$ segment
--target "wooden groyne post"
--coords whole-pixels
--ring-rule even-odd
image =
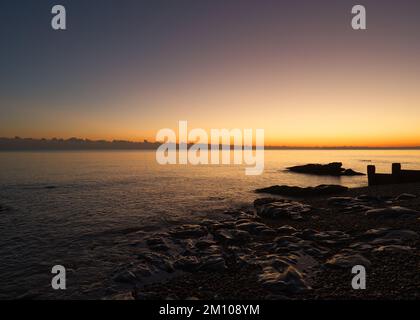
[[[416,182],[420,182],[420,170],[401,170],[401,163],[392,163],[392,170],[391,174],[376,173],[376,168],[374,165],[370,165],[367,167],[368,181],[369,186],[376,185],[393,184],[412,183]]]

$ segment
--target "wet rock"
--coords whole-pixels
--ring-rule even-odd
[[[374,248],[372,244],[365,243],[363,242],[356,242],[358,243],[354,243],[349,246],[350,248],[361,251],[368,251],[373,249]]]
[[[397,202],[398,201],[403,200],[409,200],[417,198],[417,196],[413,194],[404,193],[396,197]]]
[[[277,228],[276,231],[280,234],[291,234],[297,231],[298,230],[293,227],[289,225],[284,225],[284,226]]]
[[[216,244],[214,241],[208,240],[200,240],[195,243],[195,247],[201,250],[208,248]]]
[[[343,268],[351,268],[356,265],[361,265],[365,267],[369,267],[372,263],[366,258],[360,254],[356,253],[357,252],[344,250],[342,252],[335,255],[330,259],[326,262],[326,265],[330,267]]]
[[[175,261],[174,266],[175,269],[178,269],[183,271],[192,272],[198,269],[200,265],[200,260],[195,256],[182,256],[182,257]]]
[[[381,236],[381,239],[396,239],[404,241],[417,240],[419,237],[418,233],[414,231],[408,230],[390,230]]]
[[[264,287],[273,292],[278,293],[282,292],[295,293],[307,290],[309,289],[309,287],[304,280],[302,274],[296,269],[292,266],[287,266],[283,272],[278,272],[276,268],[271,267],[267,267],[263,269],[263,273],[259,277],[259,281],[262,285]]]
[[[348,206],[352,204],[354,199],[351,197],[331,197],[327,200],[328,202],[328,204],[336,206]]]
[[[349,240],[350,236],[346,233],[345,233],[341,231],[333,230],[331,231],[327,231],[321,232],[314,234],[312,238],[310,239],[317,241],[321,241],[331,240],[337,243]]]
[[[134,273],[130,271],[126,270],[125,270],[116,274],[113,278],[113,279],[115,282],[132,284],[133,283],[134,283],[138,280]]]
[[[134,297],[132,292],[126,292],[122,293],[119,293],[114,295],[109,298],[109,300],[134,300]]]
[[[173,237],[184,238],[197,238],[206,235],[207,233],[206,229],[202,226],[198,225],[184,225],[182,226],[177,228],[171,232],[171,233]]]
[[[204,271],[221,272],[225,270],[227,268],[225,262],[224,258],[220,255],[214,255],[206,257],[201,267],[200,266],[200,270]]]
[[[398,206],[391,206],[393,207],[384,208],[369,210],[365,213],[368,216],[378,218],[405,218],[416,217],[420,216],[420,212],[415,210],[410,209]]]
[[[283,244],[296,243],[300,241],[301,241],[301,239],[297,237],[293,236],[279,236],[281,237],[276,237],[274,240],[274,242],[281,245]]]
[[[272,198],[259,198],[255,200],[254,201],[253,203],[254,207],[257,207],[274,202],[280,201],[278,200],[280,199]]]
[[[161,236],[155,236],[149,237],[145,239],[146,243],[152,250],[161,251],[165,251],[169,250],[169,248],[165,242],[163,238],[164,235],[159,235]]]
[[[341,162],[335,162],[327,164],[311,164],[289,167],[287,169],[292,172],[309,174],[318,175],[345,176],[365,175],[363,173],[357,172],[351,169],[347,169],[343,168]]]
[[[152,275],[152,272],[150,268],[145,264],[139,264],[132,272],[136,279],[144,277],[148,277]]]
[[[222,242],[233,244],[236,243],[241,243],[249,241],[251,237],[249,233],[247,231],[243,230],[237,230],[233,229],[233,230],[224,229],[220,229],[219,231],[218,229],[214,235],[216,239]]]
[[[256,192],[259,193],[266,193],[285,196],[294,197],[304,197],[325,195],[342,193],[347,191],[349,189],[343,186],[337,185],[321,185],[314,187],[302,187],[282,185],[282,186],[276,185],[265,188],[257,189]]]
[[[263,230],[269,229],[268,228],[265,224],[256,222],[244,222],[246,223],[241,223],[236,225],[236,227],[237,229],[246,231],[252,234],[258,234]]]
[[[275,236],[277,234],[274,230],[270,228],[266,228],[266,229],[261,230],[259,234],[262,236],[268,237]]]
[[[285,218],[295,220],[303,219],[302,215],[307,213],[313,210],[311,206],[294,201],[279,201],[267,204],[257,207],[257,213],[260,217],[274,219]]]
[[[169,257],[155,252],[145,252],[138,255],[138,259],[140,260],[143,265],[147,265],[147,266],[152,273],[154,271],[152,267],[168,272],[173,272],[173,267],[172,263]]]
[[[412,250],[414,249],[408,246],[394,245],[387,245],[385,246],[381,246],[373,250],[373,252],[397,252],[402,253],[414,251]]]

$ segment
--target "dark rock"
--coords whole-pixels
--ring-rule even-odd
[[[195,247],[201,250],[204,249],[205,249],[216,244],[214,241],[208,240],[200,240],[196,242]]]
[[[353,202],[353,198],[349,197],[332,197],[328,199],[328,204],[330,204],[336,206],[347,206],[352,204]]]
[[[262,206],[262,205],[270,203],[279,201],[279,199],[273,198],[259,198],[255,200],[254,201],[253,203],[254,207]]]
[[[152,249],[158,251],[165,251],[169,249],[169,247],[168,247],[163,239],[163,236],[152,236],[145,239],[147,245]]]
[[[310,164],[298,166],[288,167],[287,169],[292,172],[309,174],[320,175],[342,176],[346,176],[365,175],[361,173],[349,169],[342,168],[342,162],[333,162],[335,163],[324,164],[326,165],[320,164]]]
[[[240,230],[244,230],[252,234],[258,234],[260,230],[265,229],[267,229],[267,226],[264,224],[256,222],[244,222],[246,223],[241,223],[236,225],[236,228]]]
[[[197,257],[193,256],[187,256],[189,257],[184,256],[175,261],[174,266],[174,268],[178,269],[183,271],[192,272],[198,269],[200,265],[200,261]]]
[[[255,191],[258,193],[267,193],[271,194],[287,196],[292,197],[300,197],[317,196],[333,194],[337,194],[345,192],[349,189],[343,186],[337,185],[321,185],[314,187],[306,187],[288,186],[284,185],[280,186],[276,185],[270,187],[258,189]],[[258,206],[260,203],[257,203]]]
[[[137,281],[137,277],[136,276],[133,272],[126,270],[123,271],[115,275],[113,278],[114,281],[122,283],[127,283],[131,284],[136,282]]]
[[[200,270],[204,271],[221,272],[225,270],[226,266],[225,261],[221,255],[212,255],[208,257],[207,257],[200,268]]]
[[[398,206],[392,206],[392,207],[376,209],[369,210],[364,213],[368,216],[382,218],[393,218],[408,217],[406,218],[412,217],[416,217],[420,216],[420,212],[415,210],[410,209]]]
[[[394,199],[398,201],[403,200],[409,200],[417,198],[417,196],[412,194],[404,193],[400,195]]]
[[[404,241],[416,240],[419,238],[419,234],[414,231],[408,230],[390,230],[381,236],[381,239],[396,239]]]
[[[199,225],[184,225],[182,226],[177,228],[171,232],[172,236],[180,238],[195,238],[203,236],[207,234],[207,232],[205,228]]]
[[[292,266],[288,266],[283,272],[278,272],[274,267],[268,267],[264,268],[263,273],[259,277],[259,281],[262,285],[264,287],[271,291],[276,292],[282,292],[295,293],[304,291],[309,289],[309,287],[304,280],[302,274],[296,269]]]
[[[277,232],[280,234],[291,234],[297,231],[298,230],[293,227],[289,225],[284,225],[284,226],[277,228]]]
[[[373,252],[398,252],[402,253],[414,251],[412,250],[414,249],[408,246],[394,245],[387,245],[385,246],[381,246],[373,250]]]
[[[360,254],[351,251],[343,250],[342,252],[335,255],[330,259],[326,262],[326,265],[330,267],[345,268],[351,268],[356,265],[361,265],[365,267],[369,267],[371,264],[371,262]]]
[[[256,208],[257,209],[257,213],[260,217],[267,218],[275,219],[284,218],[295,220],[302,219],[302,214],[306,214],[312,210],[312,207],[295,201],[278,201],[261,206]]]
[[[135,276],[136,280],[137,278],[148,277],[152,275],[152,272],[150,268],[145,264],[139,264],[133,272],[132,270],[132,274]]]
[[[250,240],[250,235],[247,231],[243,230],[238,230],[232,229],[234,230],[222,229],[221,229],[216,231],[214,235],[216,239],[222,242],[229,244],[241,243],[246,242]]]

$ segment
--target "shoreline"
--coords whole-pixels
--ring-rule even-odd
[[[166,264],[169,277],[164,280],[147,282],[143,285],[142,276],[133,268],[130,290],[106,297],[108,299],[138,299],[142,300],[171,299],[246,299],[419,299],[420,276],[417,272],[420,268],[420,214],[420,184],[378,186],[354,188],[338,196],[320,196],[302,199],[268,201],[263,210],[278,210],[277,206],[281,206],[283,217],[272,219],[257,215],[258,207],[226,211],[224,220],[205,220],[196,225],[185,225],[161,234],[152,235],[146,241],[151,253],[141,263],[144,275],[149,276],[149,264]],[[351,267],[357,264],[366,264],[367,280],[366,290],[353,290],[351,284]],[[397,206],[412,209],[401,215],[397,212],[393,216],[366,215],[366,211]]]

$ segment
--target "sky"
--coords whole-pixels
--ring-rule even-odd
[[[266,145],[293,146],[420,146],[420,2],[416,0],[361,0],[287,0],[82,0],[2,0],[0,4],[0,136],[7,137],[117,139],[154,141],[157,131],[163,128],[177,129],[178,121],[187,120],[190,128],[264,129]],[[51,27],[51,7],[56,4],[64,5],[67,11],[67,31],[54,31]],[[354,31],[351,27],[351,8],[357,4],[365,5],[367,12],[367,30]]]

